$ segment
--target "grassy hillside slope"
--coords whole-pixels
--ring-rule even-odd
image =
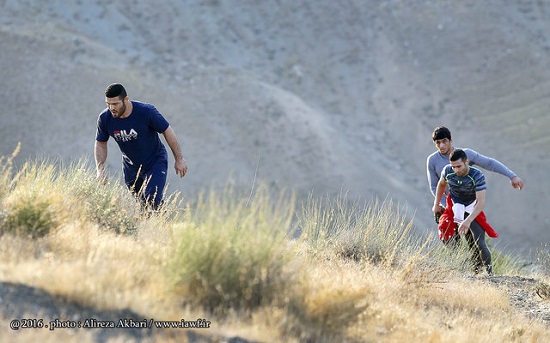
[[[1,336],[12,342],[94,342],[98,341],[149,342],[363,342],[367,341],[394,342],[426,341],[435,342],[545,342],[550,334],[550,254],[541,250],[536,271],[523,268],[520,261],[493,248],[494,276],[472,274],[469,252],[464,249],[449,250],[436,242],[421,239],[411,231],[412,223],[404,217],[403,208],[391,201],[349,203],[344,196],[336,199],[311,197],[302,203],[292,193],[270,192],[267,185],[261,184],[250,193],[242,193],[228,185],[224,190],[204,193],[192,202],[184,202],[178,194],[170,194],[162,213],[145,214],[119,182],[99,185],[84,162],[61,168],[50,162],[33,162],[15,170],[9,159],[1,159],[0,167],[0,317],[4,325]]]

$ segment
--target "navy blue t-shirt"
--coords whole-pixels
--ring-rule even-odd
[[[476,200],[476,191],[481,191],[486,189],[486,183],[484,175],[480,170],[470,166],[468,175],[462,177],[457,175],[453,170],[450,164],[442,170],[442,176],[447,183],[450,191],[451,198],[454,203],[459,203],[467,206]]]
[[[114,118],[108,108],[99,114],[97,125],[96,140],[102,142],[108,141],[109,137],[113,137],[119,146],[123,156],[123,166],[127,170],[136,172],[142,165],[142,171],[147,172],[148,168],[155,162],[161,159],[167,160],[167,153],[165,148],[160,139],[158,134],[163,132],[169,127],[169,123],[153,105],[136,101],[131,101],[133,106],[132,113],[127,118]]]

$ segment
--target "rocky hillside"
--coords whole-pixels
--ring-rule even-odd
[[[18,142],[23,143],[19,161],[37,156],[60,159],[64,163],[81,159],[91,159],[97,115],[104,107],[103,91],[109,82],[125,83],[131,99],[154,103],[167,118],[179,136],[189,163],[190,173],[180,181],[172,172],[169,189],[182,191],[186,198],[191,198],[201,190],[223,184],[229,179],[242,188],[251,188],[256,180],[265,180],[276,187],[321,194],[349,191],[349,196],[366,199],[390,197],[409,208],[419,232],[435,231],[430,212],[432,202],[425,176],[425,157],[434,150],[430,137],[433,127],[444,124],[453,130],[455,146],[470,147],[504,162],[527,182],[523,192],[512,189],[504,177],[489,174],[487,216],[500,233],[499,246],[531,253],[550,240],[550,221],[543,211],[550,187],[544,166],[548,166],[550,117],[546,113],[550,100],[550,52],[550,4],[544,1],[383,1],[262,1],[122,1],[0,0],[1,87],[0,92],[0,155],[10,154]],[[109,143],[109,168],[114,177],[120,170],[120,154],[114,142]]]

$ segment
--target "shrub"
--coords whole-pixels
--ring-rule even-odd
[[[0,168],[6,173],[2,176],[0,188],[1,192],[0,203],[0,220],[3,224],[0,231],[13,233],[34,238],[44,236],[57,227],[70,221],[92,221],[98,223],[100,227],[120,233],[134,232],[140,219],[140,207],[128,191],[117,182],[113,182],[107,185],[99,184],[90,168],[82,161],[67,167],[46,161],[26,163],[11,177],[6,176],[11,170],[11,160],[8,159]]]
[[[385,201],[381,204],[376,200],[364,206],[360,206],[357,202],[348,201],[345,197],[340,197],[334,200],[321,201],[310,198],[303,208],[298,220],[299,226],[302,230],[302,238],[313,250],[320,251],[329,249],[339,256],[356,260],[367,259],[376,263],[394,263],[398,256],[416,252],[422,242],[417,238],[411,235],[412,221],[406,221],[401,209],[390,200]]]
[[[137,229],[137,225],[140,219],[141,211],[139,205],[128,190],[117,181],[112,181],[105,185],[98,182],[95,177],[95,173],[91,169],[85,161],[80,161],[60,171],[60,179],[65,189],[69,190],[83,208],[88,220],[95,222],[102,228],[117,233],[133,233]]]
[[[297,337],[304,342],[330,342],[345,341],[346,332],[351,323],[355,323],[368,306],[367,300],[371,291],[366,287],[350,287],[353,285],[343,285],[334,280],[325,280],[314,285],[310,282],[303,286],[296,288],[295,292],[290,295],[287,310],[287,318],[281,324],[282,331],[292,336]]]
[[[69,197],[70,193],[65,192],[59,185],[54,166],[44,163],[26,163],[14,177],[12,188],[2,201],[4,215],[3,219],[4,223],[2,227],[3,232],[11,232],[20,235],[29,236],[34,238],[43,236],[59,225],[69,214],[74,203]]]
[[[175,225],[176,243],[173,253],[172,269],[175,287],[188,299],[210,310],[223,312],[232,309],[251,310],[265,304],[269,304],[293,283],[293,276],[287,272],[288,256],[285,252],[287,244],[285,238],[290,226],[294,203],[293,197],[281,196],[276,204],[271,204],[266,188],[261,187],[250,201],[238,197],[233,189],[225,189],[221,196],[211,192],[208,197],[201,196],[191,209],[182,223]]]

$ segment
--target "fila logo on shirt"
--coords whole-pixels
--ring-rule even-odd
[[[137,139],[138,134],[137,133],[134,129],[130,129],[128,133],[127,130],[115,130],[113,134],[114,139],[117,141],[121,141],[126,142],[135,139]]]

